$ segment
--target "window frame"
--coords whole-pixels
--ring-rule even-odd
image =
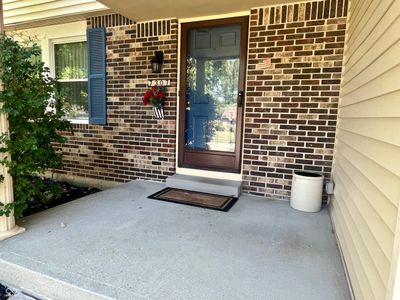
[[[77,35],[77,36],[58,38],[53,39],[49,40],[49,50],[50,68],[50,72],[53,78],[56,78],[55,63],[55,45],[79,42],[86,42],[86,46],[87,44],[87,40],[86,35]],[[86,120],[78,119],[72,119],[68,118],[69,121],[73,124],[89,124],[89,114]],[[57,81],[61,82],[87,82],[88,84],[88,73],[86,79],[63,79]]]

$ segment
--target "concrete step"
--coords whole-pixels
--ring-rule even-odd
[[[208,193],[220,195],[229,196],[239,197],[241,194],[242,185],[242,181],[229,180],[196,176],[183,175],[179,174],[176,174],[167,178],[166,183],[167,187]]]

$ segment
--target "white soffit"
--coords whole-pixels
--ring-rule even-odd
[[[110,11],[108,8],[99,2],[94,0],[3,0],[4,22],[6,27],[16,29],[22,27],[30,27],[40,25],[49,25],[63,22],[65,23],[79,20],[83,20],[88,16],[95,14],[102,14]]]
[[[244,11],[249,11],[251,8],[289,3],[294,3],[300,1],[280,0],[269,1],[267,0],[100,0],[100,2],[114,11],[119,13],[135,21],[142,21],[169,18],[190,18],[226,14]]]

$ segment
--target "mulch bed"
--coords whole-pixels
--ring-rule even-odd
[[[22,216],[26,216],[37,213],[44,210],[63,204],[80,198],[100,191],[99,189],[90,187],[81,187],[64,182],[60,182],[49,179],[44,180],[45,185],[44,189],[43,189],[46,195],[46,199],[38,199],[34,198],[29,202],[27,207]]]

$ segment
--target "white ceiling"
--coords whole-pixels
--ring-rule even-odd
[[[287,3],[299,2],[299,0],[214,0],[97,0],[111,9],[135,21],[141,21],[168,18],[188,18],[232,13],[245,11],[249,11],[251,8],[263,6],[276,5]]]
[[[111,13],[110,9],[109,9],[102,4],[95,0],[3,0],[4,22],[7,30],[17,30],[27,28],[71,22],[79,20],[84,20],[89,16],[94,14],[96,15],[100,14]]]

